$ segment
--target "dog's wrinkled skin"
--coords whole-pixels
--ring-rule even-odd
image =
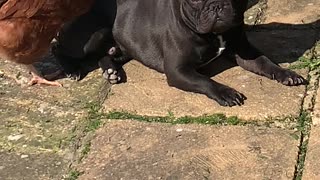
[[[191,0],[183,0],[180,7],[181,15],[184,21],[188,26],[191,29],[195,32],[203,34],[213,32],[218,33],[222,33],[234,26],[239,25],[243,20],[243,13],[246,8],[245,3],[241,2],[236,4],[237,1],[207,0],[208,1],[202,0],[195,1]]]
[[[249,43],[243,28],[243,15],[248,1],[232,0],[125,0],[117,0],[117,14],[113,30],[114,38],[122,50],[145,65],[160,72],[165,73],[169,85],[187,91],[195,92],[207,95],[210,98],[216,100],[221,106],[227,106],[242,105],[246,97],[241,93],[229,87],[214,81],[198,72],[199,68],[216,56],[220,46],[217,36],[221,34],[226,43],[226,50],[217,58],[222,58],[236,61],[238,65],[247,70],[276,80],[281,83],[289,86],[298,85],[306,83],[305,79],[294,72],[282,68],[272,62]]]

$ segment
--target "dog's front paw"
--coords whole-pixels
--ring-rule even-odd
[[[279,82],[285,85],[290,86],[294,86],[307,84],[307,80],[303,78],[303,77],[292,71],[288,70],[284,70],[280,72],[279,72],[274,75],[273,74],[273,79],[275,79]]]
[[[105,70],[103,74],[103,77],[111,84],[116,84],[120,82],[121,80],[121,76],[120,76],[118,71],[112,68],[108,68],[110,69]]]
[[[230,107],[238,105],[239,106],[243,105],[245,100],[248,99],[243,94],[233,89],[226,86],[222,87],[221,86],[218,90],[216,89],[212,92],[214,92],[214,96],[210,97],[213,99],[218,102],[221,106],[228,106]]]
[[[103,77],[111,84],[116,84],[121,82],[122,80],[122,76],[121,71],[122,73],[122,67],[114,63],[112,57],[110,56],[104,56],[99,62],[98,61],[99,65],[103,71]]]

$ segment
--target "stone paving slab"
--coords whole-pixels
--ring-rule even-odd
[[[248,99],[245,101],[245,105],[238,107],[231,107],[233,108],[219,106],[217,103],[203,95],[187,92],[168,86],[165,75],[156,72],[145,67],[137,62],[132,62],[125,66],[125,70],[127,73],[128,80],[126,83],[113,86],[109,97],[104,104],[104,107],[107,112],[114,111],[125,111],[142,115],[157,116],[165,116],[172,112],[176,117],[185,116],[200,116],[206,114],[223,113],[229,116],[237,116],[240,118],[248,120],[253,119],[264,119],[270,117],[280,117],[292,115],[295,116],[299,115],[302,100],[304,95],[305,86],[293,87],[287,87],[266,78],[258,76],[252,73],[246,71],[238,67],[234,67],[219,74],[213,78],[219,82],[234,88],[246,95]]]
[[[316,126],[312,128],[308,145],[307,153],[304,170],[303,179],[304,180],[319,180],[320,178],[320,133],[320,126]]]
[[[15,64],[11,63],[4,63],[0,60],[0,68],[3,69],[4,75],[0,80],[0,117],[1,121],[0,126],[0,148],[8,150],[21,150],[30,149],[54,150],[62,146],[64,139],[68,137],[72,129],[80,119],[86,115],[86,106],[89,102],[96,101],[102,84],[104,81],[100,73],[92,73],[87,78],[80,82],[73,82],[69,80],[63,80],[65,87],[30,86],[26,86],[24,81],[20,86],[14,79],[15,75],[21,72],[21,77],[26,79],[31,77],[24,74],[27,70],[21,69]],[[26,148],[22,146],[27,145]]]
[[[102,128],[97,131],[96,135],[91,144],[91,150],[87,157],[76,167],[79,171],[85,173],[78,179],[83,180],[98,179],[120,179],[124,180],[145,179],[184,179],[182,180],[224,179],[293,179],[299,142],[290,134],[294,132],[289,130],[260,127],[240,127],[236,126],[228,127],[193,125],[176,125],[149,123],[126,120],[124,121],[110,121]]]
[[[319,10],[320,6],[320,1],[318,0],[281,0],[282,1],[274,0],[268,0],[267,2],[267,6],[268,8],[264,14],[265,18],[266,16],[265,23],[276,22],[294,24],[301,24],[314,22],[320,19],[320,14]]]
[[[107,90],[109,86],[102,77],[100,70],[89,74],[86,78],[79,82],[75,82],[65,79],[58,81],[63,83],[65,87],[31,86],[27,86],[26,83],[31,77],[26,69],[20,65],[2,60],[0,60],[0,160],[0,179],[60,179],[68,169],[69,164],[73,158],[73,151],[70,147],[72,139],[75,135],[74,130],[77,126],[81,126],[87,115],[88,108],[87,107],[88,103],[97,101],[101,98],[106,96]],[[37,65],[46,66],[50,66],[53,61],[53,57],[49,54],[46,58],[47,62]],[[57,160],[59,165],[57,168],[53,166]]]
[[[60,180],[63,174],[67,173],[67,167],[66,169],[67,163],[62,157],[58,155],[53,153],[31,154],[18,154],[12,153],[0,152],[0,179],[3,180]]]
[[[266,2],[263,0],[260,1],[256,0],[249,0],[248,3],[248,7],[246,13],[245,11],[245,16],[244,20],[246,24],[253,25],[261,23],[261,21],[264,19],[261,19],[261,14],[262,16],[263,11],[266,7]]]

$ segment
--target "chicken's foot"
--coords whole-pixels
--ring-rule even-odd
[[[29,70],[30,70],[32,75],[32,79],[28,82],[28,85],[33,85],[37,84],[41,85],[41,84],[45,85],[54,86],[62,87],[62,84],[58,82],[54,81],[50,81],[45,79],[39,75],[39,73],[35,68],[33,65],[29,65],[27,66]]]

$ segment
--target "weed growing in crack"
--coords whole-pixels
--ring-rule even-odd
[[[289,67],[291,69],[302,69],[307,68],[311,71],[312,71],[316,70],[320,68],[320,56],[318,51],[320,51],[317,49],[320,49],[320,41],[318,41],[316,45],[305,54],[304,56],[300,57],[297,63],[298,64],[294,64]]]
[[[104,114],[100,112],[101,106],[100,104],[96,103],[90,103],[85,106],[85,108],[87,111],[87,116],[78,124],[72,129],[72,136],[69,138],[74,152],[75,158],[76,156],[75,161],[73,161],[70,167],[74,164],[79,163],[87,156],[90,151],[91,147],[91,143],[89,138],[88,140],[87,137],[91,137],[89,136],[102,125],[102,119],[104,116]],[[72,169],[71,169],[67,178],[65,179],[70,180],[76,180],[82,173],[76,170]]]
[[[105,117],[107,119],[114,119],[116,120],[131,119],[139,121],[149,122],[153,122],[166,123],[168,122],[168,117],[159,117],[153,116],[155,117],[142,116],[134,114],[133,114],[126,112],[121,112],[116,111],[106,114]]]
[[[320,68],[320,59],[312,59],[305,57],[300,57],[297,63],[297,64],[290,65],[289,69],[301,69],[308,68],[312,71],[318,68],[319,66]]]
[[[140,121],[145,122],[166,123],[173,124],[197,124],[216,125],[220,125],[224,126],[228,125],[247,126],[256,126],[273,127],[278,128],[291,129],[296,128],[297,124],[296,119],[298,117],[286,117],[268,118],[263,121],[259,121],[251,120],[249,121],[243,120],[235,116],[228,117],[223,114],[219,114],[205,115],[197,117],[183,116],[185,117],[173,117],[173,113],[169,113],[168,116],[163,117],[155,116],[143,116],[122,111],[123,112],[114,111],[104,115],[104,118],[112,120],[123,120],[128,119]]]
[[[106,114],[105,118],[108,119],[129,119],[146,122],[166,123],[175,124],[198,124],[219,125],[243,125],[248,123],[248,122],[240,120],[239,118],[234,116],[230,117],[227,117],[223,114],[217,114],[205,116],[193,117],[188,116],[176,118],[173,115],[173,113],[169,113],[169,115],[165,117],[153,116],[144,116],[133,114],[126,112],[119,112],[116,111]]]
[[[301,180],[304,168],[304,165],[306,157],[307,150],[309,139],[311,124],[312,120],[310,115],[308,112],[304,111],[303,110],[299,118],[298,119],[298,124],[297,129],[300,133],[300,145],[299,149],[298,158],[295,170],[295,180]]]
[[[80,163],[83,159],[84,158],[88,155],[91,149],[91,142],[89,142],[85,144],[82,149],[81,152],[79,159],[79,161]]]
[[[91,103],[87,105],[88,110],[88,114],[86,118],[87,124],[85,130],[85,132],[90,132],[95,130],[99,128],[100,127],[102,123],[101,119],[103,118],[104,114],[100,112],[101,106],[95,103]]]
[[[189,123],[199,124],[218,125],[240,125],[242,124],[240,120],[236,117],[227,117],[223,114],[216,114],[208,116],[192,117],[187,117],[189,116],[178,118],[171,123],[174,124],[191,124]]]
[[[65,179],[66,180],[76,180],[80,177],[79,176],[83,174],[84,173],[82,173],[77,170],[71,170],[68,175]]]

